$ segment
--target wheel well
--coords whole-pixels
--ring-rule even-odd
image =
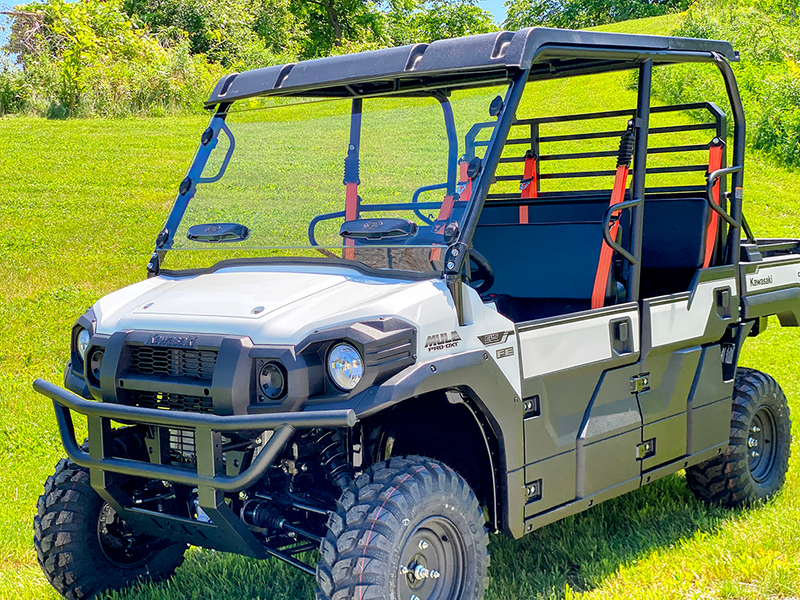
[[[441,390],[406,400],[362,422],[365,444],[371,446],[368,453],[370,462],[378,462],[392,456],[420,455],[441,461],[456,471],[469,483],[482,505],[489,510],[488,518],[491,528],[500,529],[502,512],[500,508],[501,497],[498,452],[498,442],[484,417],[467,394],[457,390]]]

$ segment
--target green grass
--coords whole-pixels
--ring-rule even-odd
[[[30,383],[37,376],[60,382],[70,328],[76,317],[102,295],[144,278],[144,265],[206,122],[201,116],[158,119],[48,121],[28,118],[0,119],[0,170],[5,176],[0,192],[0,365],[0,452],[5,464],[0,477],[0,598],[37,599],[57,597],[39,570],[32,546],[32,519],[43,482],[63,454],[50,404],[32,391]],[[571,597],[580,592],[587,598],[787,598],[800,596],[800,477],[798,473],[800,429],[797,425],[787,486],[775,500],[754,510],[730,512],[702,505],[686,489],[679,474],[542,529],[521,541],[493,538],[490,599]],[[282,565],[193,549],[173,580],[159,586],[147,586],[110,596],[119,600],[202,598],[230,600],[312,598],[314,582]],[[748,157],[745,193],[748,220],[761,237],[800,237],[800,173],[785,170],[752,153]],[[601,78],[539,84],[535,99],[524,106],[534,115],[559,114],[633,106],[635,96],[625,85],[625,75],[613,74]],[[741,363],[770,372],[782,384],[795,415],[800,415],[800,379],[794,358],[800,356],[800,332],[772,325],[765,334],[747,343]],[[614,30],[657,32],[669,29],[671,17],[617,25]]]

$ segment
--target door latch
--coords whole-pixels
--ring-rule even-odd
[[[650,390],[649,377],[649,373],[643,373],[638,375],[631,378],[631,393],[634,394],[639,393]]]
[[[655,455],[656,451],[656,439],[652,438],[636,446],[636,460],[643,460],[651,457]]]

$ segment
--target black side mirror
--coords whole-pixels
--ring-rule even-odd
[[[388,218],[384,219],[362,219],[345,222],[340,229],[340,234],[342,237],[362,239],[378,240],[390,238],[410,237],[416,234],[417,230],[417,225],[410,221],[404,219],[394,218]]]
[[[249,236],[250,231],[246,226],[236,223],[215,223],[213,224],[204,224],[194,225],[189,228],[186,237],[190,240],[200,242],[212,243],[227,242],[237,242],[246,240]]]

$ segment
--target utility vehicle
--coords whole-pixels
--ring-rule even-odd
[[[743,214],[745,119],[730,62],[739,59],[728,42],[533,28],[321,59],[233,74],[221,79],[205,105],[214,113],[149,260],[147,279],[101,299],[74,324],[64,389],[38,379],[34,388],[52,400],[67,456],[46,483],[35,520],[35,542],[42,569],[66,598],[85,598],[146,576],[158,579],[172,575],[188,545],[283,561],[317,578],[318,599],[379,598],[410,600],[480,599],[487,585],[489,532],[517,537],[680,470],[699,499],[736,508],[773,497],[783,483],[791,445],[786,397],[772,377],[737,364],[744,341],[764,331],[771,314],[790,327],[800,320],[800,240],[753,238]],[[730,115],[710,102],[665,107],[651,100],[652,72],[678,63],[706,69],[727,89]],[[537,100],[554,91],[552,79],[630,72],[607,96],[607,113],[541,115]],[[86,416],[89,439],[81,446],[72,419]]]

